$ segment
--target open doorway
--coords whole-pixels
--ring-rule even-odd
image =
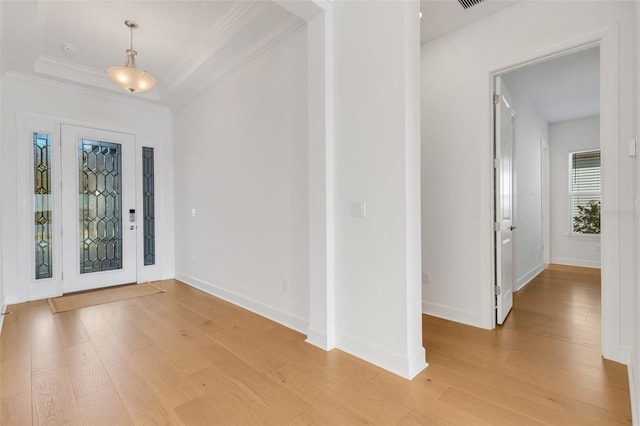
[[[505,303],[500,296],[521,290],[550,263],[583,267],[600,268],[600,190],[600,48],[598,44],[592,44],[553,57],[540,59],[495,75],[494,85],[507,87],[511,97],[511,107],[514,111],[513,146],[513,227],[511,256],[500,255],[502,232],[496,226],[496,297],[498,308]],[[500,200],[504,198],[500,185],[496,185],[496,213]],[[597,227],[580,227],[578,222],[586,220],[595,224],[597,215]],[[510,257],[513,261],[509,269],[501,263]],[[503,171],[496,163],[496,182]],[[509,270],[513,273],[508,277],[501,277],[500,272]],[[498,312],[497,323],[506,316],[504,312]],[[500,140],[500,128],[496,125],[496,141]]]

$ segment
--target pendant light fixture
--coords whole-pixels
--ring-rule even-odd
[[[148,91],[155,86],[156,80],[153,76],[144,71],[137,69],[135,63],[135,58],[137,53],[133,48],[133,30],[138,28],[138,23],[128,20],[123,23],[130,29],[130,48],[126,50],[127,60],[126,65],[121,67],[111,67],[106,70],[107,74],[112,81],[120,87],[132,93]]]

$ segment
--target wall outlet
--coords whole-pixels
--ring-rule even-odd
[[[197,209],[193,208],[191,210],[191,216],[194,217],[196,216],[196,210]]]
[[[430,284],[429,275],[427,272],[423,272],[422,275],[422,283],[423,285],[427,285]]]
[[[289,286],[288,281],[287,279],[283,279],[282,282],[282,291],[284,292],[288,292]]]

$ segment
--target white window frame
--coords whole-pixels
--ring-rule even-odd
[[[578,194],[582,196],[599,196],[602,206],[602,159],[600,159],[600,191],[583,191],[577,192],[573,190],[573,156],[577,154],[593,152],[599,152],[601,156],[601,149],[592,149],[568,152],[568,222],[569,236],[580,238],[592,238],[599,239],[601,234],[592,234],[576,232],[573,229],[573,211],[574,195]]]

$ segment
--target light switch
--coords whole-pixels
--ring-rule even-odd
[[[628,141],[628,153],[629,157],[635,158],[637,155],[636,139],[634,138]]]
[[[192,207],[191,212],[192,217],[195,217],[196,215],[196,210],[197,209],[193,208]]]
[[[365,218],[366,216],[366,205],[365,201],[352,201],[351,204],[351,216],[355,218]]]

